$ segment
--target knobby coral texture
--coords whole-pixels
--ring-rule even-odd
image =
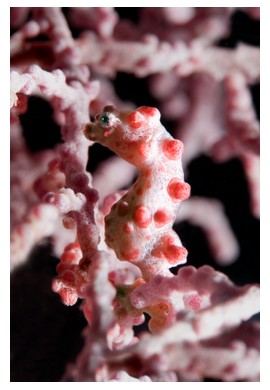
[[[92,7],[78,8],[17,8],[11,9],[11,381],[131,382],[224,381],[259,381],[259,143],[259,9],[225,7],[111,8]]]

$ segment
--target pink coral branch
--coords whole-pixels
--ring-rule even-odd
[[[119,71],[131,72],[140,77],[144,77],[157,72],[166,72],[174,69],[179,76],[186,76],[192,73],[198,73],[205,72],[220,80],[227,76],[230,72],[240,70],[249,81],[257,80],[259,75],[259,64],[258,49],[243,45],[239,46],[235,51],[217,48],[210,48],[203,51],[199,44],[195,44],[190,47],[183,42],[172,44],[165,42],[160,42],[153,36],[145,37],[144,42],[138,43],[116,41],[113,45],[109,42],[102,42],[93,34],[87,34],[79,39],[78,44],[81,51],[81,63],[88,64],[94,66],[101,65]],[[96,56],[90,58],[88,52],[94,52]],[[125,54],[128,49],[131,54],[127,57]]]
[[[233,234],[227,218],[226,218],[222,204],[218,201],[213,199],[206,199],[199,197],[190,197],[182,206],[175,220],[176,223],[185,220],[201,228],[206,236],[211,251],[217,263],[224,265],[230,264],[231,262],[235,261],[239,253],[239,246],[234,235]]]
[[[185,152],[183,155],[183,162],[186,166],[193,159],[203,153],[206,153],[209,149],[222,135],[224,130],[223,123],[222,112],[223,108],[222,87],[216,80],[204,74],[199,74],[191,77],[190,82],[191,92],[189,109],[187,111],[183,119],[180,118],[179,124],[176,128],[175,134],[176,138],[182,139],[185,146]]]
[[[99,165],[93,176],[93,185],[99,193],[100,199],[101,201],[110,194],[115,192],[124,187],[126,187],[130,184],[136,173],[136,167],[128,163],[116,156],[114,156]]]
[[[202,306],[202,310],[196,313],[195,325],[192,320],[193,316],[187,316],[188,322],[193,323],[191,328],[197,327],[191,331],[192,338],[196,332],[206,332],[211,328],[210,333],[218,330],[218,322],[213,323],[210,327],[204,328],[202,323],[207,320],[208,316],[218,317],[219,310],[227,307],[240,305],[242,310],[247,310],[247,314],[243,314],[243,319],[252,316],[259,308],[259,298],[258,300],[259,289],[253,286],[235,287],[231,281],[223,274],[215,271],[209,266],[203,266],[197,270],[191,266],[187,266],[178,270],[178,275],[171,278],[162,278],[158,275],[148,283],[140,285],[131,295],[132,304],[139,308],[149,305],[157,301],[157,297],[154,286],[158,288],[158,300],[166,300],[175,299],[173,291],[183,294],[182,297],[191,293],[197,294],[199,300],[195,307],[198,311]],[[223,327],[227,322],[230,327],[239,323],[231,324],[229,318],[221,316],[219,320],[224,322]],[[241,300],[247,301],[252,297],[255,306],[241,305]],[[179,309],[183,309],[188,302],[184,300],[178,299]],[[236,313],[232,312],[232,322]],[[182,337],[181,332],[178,337]],[[241,316],[240,311],[237,315]],[[206,337],[203,333],[202,337]]]
[[[259,218],[260,214],[260,161],[259,157],[250,154],[246,154],[242,156],[242,161],[243,165],[246,175],[248,183],[250,194],[250,203],[252,212],[255,217]]]
[[[192,73],[204,72],[219,80],[223,79],[232,72],[241,71],[249,82],[257,80],[259,75],[259,62],[258,49],[242,44],[235,50],[207,47],[209,38],[205,41],[192,37],[191,43],[183,36],[178,42],[160,39],[152,34],[143,34],[142,42],[118,40],[102,40],[94,33],[87,32],[76,40],[72,39],[62,14],[58,8],[39,8],[34,10],[34,16],[36,20],[35,31],[31,29],[31,35],[37,35],[39,29],[49,35],[51,42],[50,46],[43,47],[50,51],[50,57],[62,51],[64,56],[62,60],[66,61],[71,65],[87,65],[95,67],[99,66],[105,70],[131,72],[140,77],[144,77],[150,74],[175,70],[177,75],[186,76]],[[17,47],[22,46],[29,33],[21,31],[12,40],[12,46]],[[28,55],[31,59],[32,54],[37,48],[31,44],[27,44],[27,50],[24,54],[24,60],[26,64]],[[215,25],[213,29],[215,40],[222,33]],[[209,22],[206,22],[206,32],[209,31]],[[210,35],[210,43],[214,39]],[[128,51],[130,56],[125,56]],[[18,53],[16,49],[13,54]],[[43,59],[45,64],[47,59]]]
[[[259,289],[255,286],[237,287],[226,277],[222,274],[214,271],[211,267],[205,266],[197,270],[192,267],[185,267],[180,270],[177,277],[165,279],[161,276],[157,276],[147,283],[139,285],[132,293],[133,297],[139,297],[142,303],[142,291],[144,295],[144,305],[150,303],[149,294],[154,294],[160,299],[167,297],[174,291],[188,295],[196,291],[200,294],[205,295],[210,294],[210,306],[194,311],[187,309],[178,313],[176,321],[161,332],[155,335],[143,334],[136,345],[125,348],[117,352],[103,351],[103,370],[96,370],[96,380],[103,381],[121,379],[124,375],[118,376],[123,369],[136,376],[149,375],[154,380],[155,374],[159,375],[163,373],[168,375],[172,372],[177,372],[179,376],[187,377],[193,374],[199,381],[209,375],[227,381],[244,379],[257,380],[259,372],[258,357],[258,329],[257,325],[247,324],[241,325],[242,321],[247,319],[259,310]],[[96,344],[89,339],[76,365],[77,369],[73,368],[73,381],[78,376],[84,380],[90,380],[92,374],[88,369],[91,357],[88,350]],[[137,366],[129,368],[129,362],[136,358]]]
[[[227,92],[227,111],[226,126],[228,130],[227,134],[214,146],[212,154],[220,160],[224,159],[228,153],[232,155],[238,155],[244,152],[253,153],[251,154],[259,155],[260,147],[260,137],[259,124],[257,120],[251,97],[244,78],[242,74],[231,74],[225,81],[225,85]]]
[[[77,359],[76,366],[71,366],[67,375],[74,377],[75,380],[97,381],[98,377],[102,374],[104,362],[104,357],[108,350],[106,339],[109,328],[114,324],[114,317],[112,307],[112,302],[115,295],[115,290],[108,279],[109,267],[109,255],[104,252],[97,252],[91,257],[92,262],[88,272],[87,279],[88,283],[84,285],[84,287],[81,292],[85,299],[83,307],[84,313],[90,325],[86,335],[86,347]],[[83,377],[83,372],[87,379]]]
[[[72,26],[77,28],[94,30],[103,38],[107,38],[111,36],[113,32],[115,26],[118,21],[118,15],[112,7],[71,7],[68,14],[68,19]]]
[[[29,210],[27,215],[20,224],[15,227],[11,235],[11,270],[20,265],[26,260],[31,250],[45,238],[53,235],[58,215],[57,210],[53,206],[41,204]]]
[[[61,121],[64,121],[62,128],[62,135],[66,143],[58,149],[62,159],[62,163],[61,168],[65,174],[66,178],[66,185],[76,191],[84,194],[89,202],[83,207],[82,214],[74,214],[78,225],[78,236],[84,251],[86,251],[96,247],[98,240],[98,234],[95,228],[92,202],[97,202],[97,193],[88,187],[89,179],[89,175],[85,173],[85,169],[87,161],[87,155],[88,149],[86,144],[82,140],[81,127],[88,119],[88,109],[90,101],[96,96],[98,86],[94,83],[83,86],[75,83],[71,86],[66,83],[64,74],[60,70],[56,71],[52,74],[44,71],[37,66],[33,66],[29,70],[27,74],[31,76],[30,80],[26,81],[23,87],[16,87],[15,92],[30,94],[37,90],[50,100],[54,108],[62,114]],[[80,215],[84,215],[83,219]]]
[[[61,55],[61,59],[63,62],[64,56],[68,56],[70,63],[71,59],[76,62],[76,50],[74,45],[74,41],[66,20],[60,8],[56,7],[34,7],[32,10],[34,19],[38,25],[41,33],[48,35],[51,43],[51,46],[55,55]]]
[[[244,342],[236,341],[232,338],[226,346],[221,345],[215,340],[211,346],[211,342],[193,343],[171,344],[164,348],[163,355],[166,355],[166,359],[160,359],[156,363],[156,371],[167,370],[171,370],[185,376],[192,373],[195,376],[197,381],[210,377],[215,379],[222,378],[223,381],[238,381],[247,378],[252,381],[257,381],[259,377],[259,351],[253,347],[247,347]]]
[[[11,222],[11,270],[25,262],[33,247],[43,241],[46,237],[51,235],[54,231],[55,224],[57,220],[57,213],[53,206],[48,206],[40,202],[33,190],[33,185],[36,180],[44,171],[44,167],[55,155],[55,151],[49,151],[39,152],[32,156],[25,144],[22,134],[22,129],[18,123],[13,123],[11,130],[11,175],[10,180],[12,189],[11,194],[11,208],[10,212]]]

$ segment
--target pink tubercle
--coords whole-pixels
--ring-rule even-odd
[[[172,218],[168,211],[164,209],[160,209],[156,211],[154,215],[154,219],[156,227],[160,227],[163,226],[172,220]]]
[[[138,152],[140,156],[141,157],[145,159],[149,156],[150,151],[151,147],[151,143],[149,142],[144,142],[139,145]]]
[[[153,117],[157,115],[159,116],[160,114],[157,108],[145,106],[143,106],[139,108],[138,111],[147,116]]]
[[[190,185],[187,183],[186,182],[182,182],[179,178],[175,178],[171,179],[167,187],[167,191],[169,195],[172,199],[174,201],[181,200],[185,200],[189,198],[190,194]]]
[[[179,264],[179,262],[183,262],[186,258],[188,253],[186,249],[186,248],[175,245],[170,245],[165,249],[164,253],[166,257],[170,264]]]
[[[149,208],[145,206],[138,206],[135,210],[133,215],[133,219],[136,225],[141,228],[145,228],[149,226],[152,220],[152,217],[151,212]]]
[[[121,256],[121,257],[127,261],[135,261],[139,259],[141,254],[140,250],[138,249],[127,249],[120,252]]]
[[[171,139],[168,139],[164,140],[162,147],[163,152],[166,157],[171,160],[176,160],[180,158],[182,154],[183,150],[183,145],[181,141],[179,140]]]
[[[128,116],[128,122],[132,129],[137,129],[141,127],[144,124],[145,120],[142,114],[138,111],[132,111]]]

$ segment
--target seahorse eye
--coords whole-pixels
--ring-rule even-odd
[[[106,128],[110,127],[111,125],[110,121],[111,113],[107,112],[102,113],[99,117],[99,123],[101,127]]]

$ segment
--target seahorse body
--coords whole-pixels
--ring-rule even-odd
[[[132,112],[120,112],[112,106],[106,106],[103,112],[97,116],[95,122],[86,125],[84,131],[86,137],[105,146],[130,163],[138,167],[139,171],[137,180],[127,193],[114,205],[105,219],[106,244],[113,249],[120,260],[130,261],[140,267],[143,276],[146,280],[156,274],[172,275],[169,268],[186,262],[187,250],[183,247],[179,238],[172,228],[175,217],[182,201],[188,198],[190,193],[190,187],[184,180],[181,159],[183,148],[182,142],[173,138],[160,123],[160,112],[155,108],[143,106]]]

